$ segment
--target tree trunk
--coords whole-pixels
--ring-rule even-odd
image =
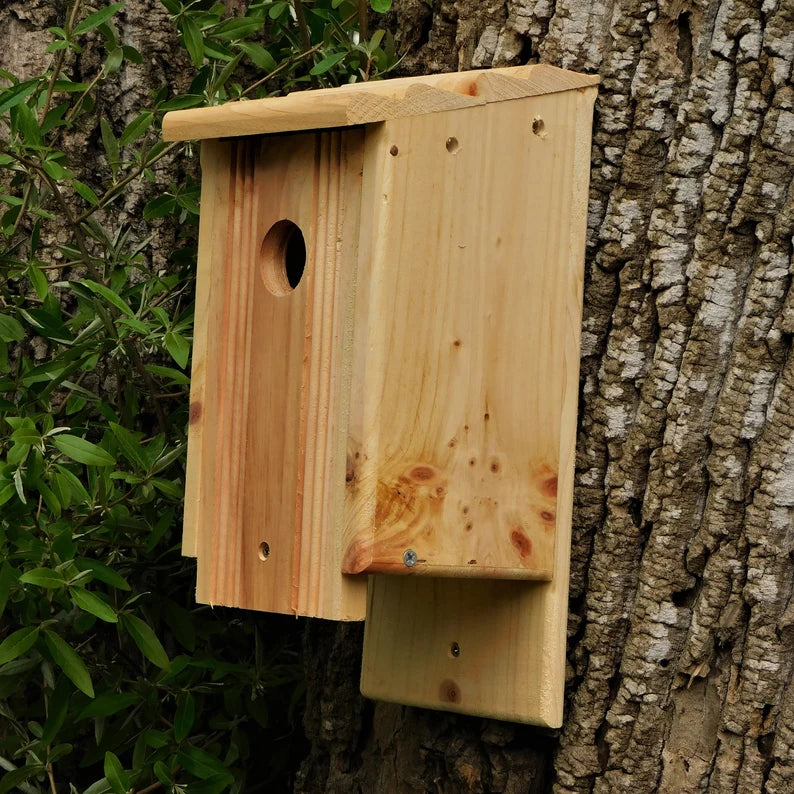
[[[794,359],[789,355],[794,327],[794,294],[791,290],[794,177],[794,0],[677,2],[546,0],[494,2],[395,0],[393,22],[409,74],[540,61],[602,75],[593,139],[569,625],[567,716],[560,732],[363,701],[357,690],[360,629],[312,622],[306,634],[309,692],[306,728],[313,745],[295,788],[301,792],[632,792],[791,792],[794,788],[794,600],[794,525]]]

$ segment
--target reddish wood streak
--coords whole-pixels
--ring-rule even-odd
[[[410,473],[410,478],[416,481],[425,482],[434,479],[435,473],[433,469],[427,466],[415,466]]]
[[[557,492],[557,488],[558,482],[557,476],[555,475],[544,480],[541,486],[541,490],[543,494],[547,496],[552,497],[556,496]]]
[[[193,425],[198,422],[201,418],[202,414],[202,407],[201,403],[197,402],[190,403],[189,414],[189,424]]]
[[[460,702],[460,691],[456,683],[449,679],[445,679],[441,684],[439,690],[439,696],[441,700],[445,702],[456,703]]]
[[[540,512],[540,516],[543,521],[547,522],[551,522],[555,520],[555,515],[553,512],[546,510]]]
[[[514,527],[510,536],[511,543],[518,552],[520,557],[524,559],[528,557],[532,554],[532,542],[523,532],[521,527]]]
[[[478,96],[479,90],[476,82],[470,82],[468,89],[468,94],[471,96]]]
[[[491,462],[490,468],[491,472],[495,474],[499,472],[500,468],[499,462],[495,460]]]

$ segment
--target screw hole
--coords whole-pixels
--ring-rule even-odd
[[[282,296],[289,294],[298,286],[304,272],[307,254],[304,236],[300,228],[290,220],[285,219],[279,221],[272,226],[264,237],[260,251],[261,274],[266,287],[273,295]]]
[[[460,655],[460,645],[456,642],[452,642],[449,649],[450,656],[457,659]]]
[[[535,135],[542,136],[545,130],[545,124],[544,120],[540,117],[536,117],[533,121],[532,126],[532,130]]]
[[[449,137],[446,141],[446,148],[449,153],[454,154],[458,151],[459,147],[459,143],[457,138],[453,137]]]
[[[270,553],[270,545],[266,542],[262,542],[259,544],[258,555],[261,561],[265,561],[269,557]]]

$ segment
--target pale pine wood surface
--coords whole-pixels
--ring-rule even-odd
[[[212,427],[212,447],[204,436],[200,491],[205,495],[198,527],[198,600],[208,603],[340,619],[362,619],[364,614],[365,582],[338,576],[341,565],[340,533],[333,526],[343,522],[324,483],[335,475],[344,483],[344,457],[333,450],[345,448],[346,434],[340,423],[347,414],[344,370],[349,370],[349,354],[344,354],[352,308],[351,273],[345,271],[345,261],[354,264],[359,214],[362,132],[349,134],[329,133],[229,142],[232,161],[225,239],[217,234],[211,245],[224,250],[217,290],[211,295],[209,316],[218,323],[204,330],[208,343],[202,414],[205,428]],[[286,295],[272,295],[262,278],[260,248],[267,230],[285,218],[302,228],[307,248],[306,272],[294,291]],[[268,556],[261,560],[261,543],[267,543]]]
[[[576,89],[597,83],[599,77],[575,73],[544,64],[365,82],[265,99],[231,102],[221,106],[173,111],[163,118],[163,135],[166,140],[181,140],[238,136],[357,125],[487,103]]]
[[[515,171],[530,181],[547,168],[546,177],[538,189],[551,209],[539,213],[511,200],[511,188],[487,196],[513,218],[514,228],[528,227],[537,247],[527,252],[531,264],[539,246],[566,284],[561,322],[553,341],[557,359],[555,370],[563,385],[555,406],[559,416],[556,539],[551,582],[457,580],[386,576],[370,576],[361,688],[371,698],[557,727],[562,722],[570,538],[576,423],[583,260],[592,111],[595,88],[552,97],[522,101],[530,124],[537,115],[545,121],[545,149],[535,152],[530,162]],[[491,126],[491,136],[481,144],[498,159],[506,146],[496,132],[509,137],[518,133],[514,125]],[[531,438],[536,432],[530,421],[534,408],[524,403],[527,424],[523,434]],[[517,392],[512,408],[519,410],[523,392]],[[483,213],[495,211],[485,200],[479,205]],[[544,308],[541,323],[555,321]]]
[[[218,303],[210,300],[210,296],[223,288],[225,246],[215,245],[215,241],[224,237],[228,218],[228,202],[231,159],[229,146],[213,141],[202,143],[201,155],[202,177],[201,210],[197,267],[194,335],[191,362],[190,419],[187,460],[182,545],[183,555],[196,557],[198,548],[198,529],[199,517],[205,510],[206,485],[212,493],[212,485],[202,479],[202,459],[206,449],[212,445],[204,434],[213,432],[211,427],[207,430],[204,412],[207,371],[207,353],[209,330],[218,326]]]
[[[572,122],[557,109],[571,102],[563,95],[396,120],[368,131],[366,169],[371,169],[373,186],[362,202],[374,230],[368,248],[361,242],[359,271],[369,268],[369,280],[359,282],[356,329],[367,329],[367,355],[354,368],[354,419],[351,429],[345,571],[534,579],[549,579],[553,568],[561,402],[565,383],[564,358],[560,350],[571,300],[571,277],[559,260],[568,243],[568,195],[563,189],[570,165],[547,138],[531,133],[535,114],[542,114],[565,142]],[[409,548],[419,556],[415,568],[406,567],[402,557]]]

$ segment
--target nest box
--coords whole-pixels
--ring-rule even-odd
[[[584,251],[592,110],[598,78],[539,65],[358,84],[167,114],[163,127],[167,140],[201,139],[202,193],[183,551],[198,558],[197,597],[201,602],[341,620],[367,619],[361,690],[372,698],[554,726],[561,723]]]

